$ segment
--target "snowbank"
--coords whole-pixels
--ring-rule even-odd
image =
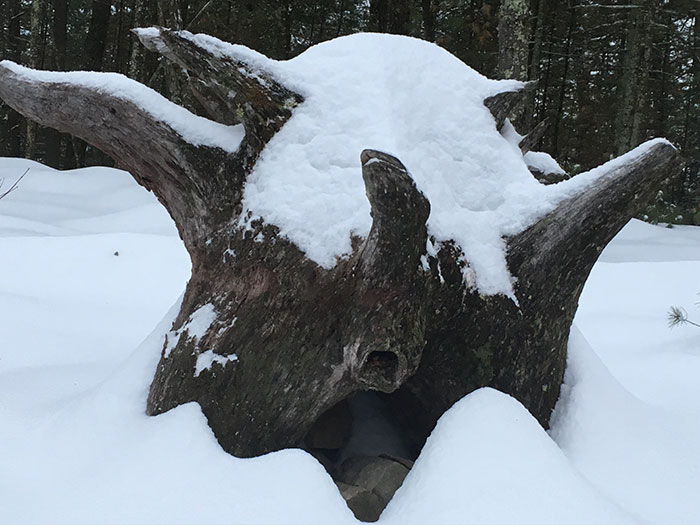
[[[697,496],[700,485],[700,423],[697,396],[692,404],[693,408],[678,406],[663,408],[648,404],[631,394],[613,377],[579,330],[574,328],[569,347],[570,353],[564,389],[553,419],[552,436],[575,467],[602,493],[628,511],[652,523],[695,524],[700,516],[700,501]],[[664,371],[648,367],[646,373],[647,377],[652,377]],[[696,375],[700,359],[696,354],[694,361]],[[664,381],[673,384],[673,377],[665,376]]]
[[[454,405],[439,421],[414,467],[383,515],[381,522],[387,524],[462,524],[466,521],[482,525],[524,523],[553,524],[624,524],[639,523],[602,496],[576,472],[562,452],[526,409],[515,399],[491,389],[482,389],[469,395]]]

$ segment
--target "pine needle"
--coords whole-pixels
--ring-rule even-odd
[[[689,324],[700,328],[700,324],[694,322],[689,319],[686,310],[681,307],[672,306],[668,313],[668,323],[670,328],[672,328],[684,324]]]

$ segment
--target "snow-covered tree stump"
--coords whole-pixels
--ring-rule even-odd
[[[205,37],[154,28],[136,31],[143,44],[186,69],[193,90],[212,121],[195,116],[135,82],[113,74],[36,72],[5,61],[0,64],[0,97],[28,118],[79,137],[108,153],[142,185],[155,193],[172,217],[192,259],[192,274],[177,318],[167,338],[150,390],[146,412],[156,415],[189,401],[198,401],[223,449],[239,456],[253,456],[286,447],[299,446],[320,415],[358,390],[383,392],[417,450],[441,414],[460,397],[488,384],[519,399],[545,427],[559,394],[564,371],[569,330],[585,280],[602,249],[675,169],[677,153],[666,141],[655,141],[590,173],[553,186],[542,186],[530,175],[520,153],[499,134],[506,113],[522,85],[485,80],[433,45],[392,36],[362,35],[328,44],[285,65]],[[315,211],[304,226],[317,236],[337,223],[314,224],[325,213],[331,218],[347,197],[353,219],[343,231],[344,252],[329,261],[307,250],[305,237],[283,217]],[[298,208],[258,213],[250,202],[277,203],[261,181],[268,166],[283,165],[288,177],[299,176]],[[409,75],[414,61],[440,62],[430,94],[444,88],[454,102],[438,101],[454,121],[440,120],[432,130],[426,111],[438,120],[435,106],[404,95],[432,77],[418,67],[417,80]],[[387,78],[396,79],[387,94],[373,91],[353,99],[354,85],[383,73],[391,56],[400,61]],[[298,174],[339,171],[357,176],[338,177],[337,188],[347,184],[349,194],[330,195]],[[371,142],[401,130],[392,150],[411,161],[368,148],[392,149],[353,138],[360,127]],[[325,82],[324,68],[336,67],[343,88],[329,95],[326,84],[315,91],[303,81]],[[343,153],[332,163],[313,157],[315,142]],[[321,100],[333,115],[324,129],[311,119]],[[384,134],[383,109],[399,122]],[[424,135],[402,120],[416,117],[426,128]],[[356,200],[358,184],[363,184],[369,206]],[[438,169],[423,163],[442,158],[455,147]],[[304,156],[278,159],[286,152],[304,150]],[[496,115],[495,120],[482,103],[485,98]],[[352,113],[353,103],[367,114]]]

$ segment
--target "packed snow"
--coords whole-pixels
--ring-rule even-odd
[[[545,152],[532,151],[528,151],[523,155],[523,159],[528,167],[544,174],[566,174],[565,170],[562,168],[552,156]],[[520,143],[526,136],[519,134],[512,124],[509,119],[505,119],[504,123],[500,132],[503,137],[513,150],[520,155],[521,152]]]
[[[17,189],[0,202],[0,316],[3,320],[3,343],[0,347],[0,524],[138,524],[245,523],[264,525],[357,524],[325,470],[310,455],[298,450],[286,450],[254,459],[237,459],[221,451],[196,403],[185,405],[153,418],[144,414],[147,391],[189,273],[188,257],[168,216],[153,196],[138,187],[126,173],[100,167],[60,173],[27,160],[0,159],[0,177],[10,184],[28,167],[32,168]],[[443,416],[411,472],[378,523],[412,525],[481,524],[698,524],[700,513],[700,330],[690,327],[667,328],[665,311],[674,303],[699,316],[700,229],[692,227],[665,228],[632,221],[603,253],[585,288],[572,336],[566,382],[550,434],[545,432],[516,400],[488,388],[463,398]]]
[[[545,152],[528,151],[524,156],[524,159],[528,167],[545,174],[560,174],[562,175],[566,173],[564,169],[560,166],[552,156]]]

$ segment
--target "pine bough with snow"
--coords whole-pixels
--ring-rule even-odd
[[[0,63],[0,97],[30,119],[80,137],[109,154],[167,207],[192,260],[192,273],[181,308],[164,345],[147,403],[148,414],[159,414],[192,400],[199,403],[222,448],[243,458],[310,443],[326,451],[340,446],[313,433],[322,417],[358,391],[379,391],[416,456],[442,412],[468,393],[487,385],[516,397],[546,428],[563,379],[569,330],[585,280],[602,249],[677,166],[676,150],[664,140],[654,140],[592,171],[550,186],[540,183],[528,169],[558,173],[550,158],[528,152],[533,141],[516,134],[505,118],[525,87],[522,83],[486,79],[437,46],[411,38],[385,35],[353,35],[315,46],[294,59],[279,63],[249,50],[202,35],[153,28],[136,31],[143,44],[186,69],[191,88],[210,119],[197,116],[134,81],[110,73],[60,73],[29,70],[7,61]]]

